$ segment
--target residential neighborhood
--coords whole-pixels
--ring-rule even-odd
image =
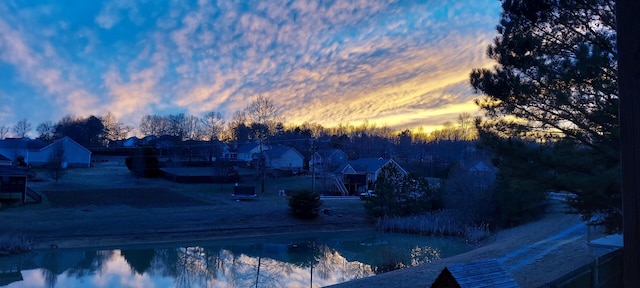
[[[531,1],[527,0],[385,1],[296,1],[29,1],[1,0],[0,9],[0,288],[52,287],[323,287],[346,288],[379,287],[640,287],[640,97],[640,20],[640,0]]]

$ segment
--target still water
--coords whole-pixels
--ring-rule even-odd
[[[320,287],[374,275],[392,270],[421,264],[468,251],[469,247],[457,239],[359,231],[359,232],[322,233],[241,239],[183,244],[96,249],[73,250],[59,249],[37,251],[22,255],[0,258],[0,286],[5,287],[248,287]]]

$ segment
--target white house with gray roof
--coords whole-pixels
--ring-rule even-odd
[[[91,151],[79,144],[69,137],[65,137],[50,143],[38,139],[20,138],[22,139],[14,138],[0,140],[0,154],[11,160],[15,161],[19,158],[23,158],[26,163],[33,166],[41,166],[46,164],[49,160],[52,153],[59,143],[64,149],[64,162],[67,167],[90,167],[91,161]]]

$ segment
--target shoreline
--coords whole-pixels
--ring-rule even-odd
[[[162,231],[147,233],[114,234],[110,235],[76,235],[72,237],[38,237],[29,239],[36,239],[33,244],[33,251],[55,249],[78,249],[93,248],[116,249],[122,247],[139,247],[163,245],[169,245],[177,243],[203,243],[208,241],[229,240],[248,238],[273,237],[302,234],[307,233],[332,233],[366,231],[375,231],[374,227],[364,227],[360,228],[348,227],[325,229],[298,229],[294,230],[293,228],[301,228],[294,225],[287,226],[258,228],[254,227],[238,228],[232,228],[220,230],[198,230],[176,231]],[[273,231],[281,228],[287,228],[287,231]],[[249,230],[254,231],[254,233],[245,233]],[[187,232],[189,235],[182,235]]]
[[[490,259],[496,259],[521,287],[541,287],[556,280],[589,263],[598,257],[618,248],[596,247],[588,245],[589,238],[586,225],[579,215],[567,214],[562,210],[553,210],[546,213],[541,219],[500,231],[486,239],[477,247],[467,252],[438,260],[434,262],[392,271],[371,277],[358,279],[329,286],[335,288],[395,287],[399,288],[420,287],[429,287],[445,267],[452,265],[461,264]],[[399,279],[412,279],[412,281],[403,281]]]
[[[324,214],[315,221],[304,221],[293,219],[285,210],[273,211],[264,215],[259,211],[251,215],[243,214],[242,221],[229,221],[224,217],[215,217],[226,214],[216,210],[212,213],[211,206],[180,208],[139,209],[122,206],[93,207],[88,213],[86,209],[70,209],[16,210],[12,213],[0,213],[0,222],[7,223],[6,215],[20,216],[21,221],[15,221],[5,227],[0,227],[0,232],[12,231],[22,233],[34,242],[34,250],[101,248],[114,249],[125,247],[142,247],[156,245],[169,245],[173,243],[203,243],[209,241],[267,237],[312,233],[333,233],[375,230],[372,222],[365,217],[343,217],[341,213]],[[556,279],[588,263],[599,253],[593,247],[588,247],[586,230],[580,228],[584,223],[579,215],[565,214],[562,209],[553,209],[536,221],[498,231],[467,252],[438,260],[434,262],[406,268],[338,284],[331,286],[340,288],[363,287],[427,287],[447,265],[466,263],[491,258],[504,258],[503,265],[521,287],[538,287]],[[530,251],[512,259],[504,257],[516,251]],[[402,281],[398,279],[414,279],[415,281]],[[38,218],[41,222],[30,222]]]

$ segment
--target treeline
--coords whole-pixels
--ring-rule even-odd
[[[181,113],[165,115],[143,115],[137,129],[119,122],[111,112],[101,116],[76,117],[70,114],[55,122],[47,121],[37,125],[35,129],[38,139],[52,141],[67,136],[87,147],[112,147],[115,142],[131,137],[134,131],[137,137],[156,136],[171,136],[181,140],[207,141],[218,140],[228,143],[241,143],[258,140],[280,143],[313,139],[329,142],[341,148],[358,147],[353,151],[364,151],[366,155],[389,156],[390,151],[385,152],[384,145],[405,145],[443,141],[474,140],[477,134],[474,127],[474,117],[467,113],[460,114],[456,123],[446,122],[442,128],[427,133],[424,129],[398,131],[366,121],[358,125],[343,124],[333,127],[325,127],[316,123],[304,123],[300,125],[288,125],[283,122],[278,111],[270,100],[259,96],[243,110],[235,112],[231,120],[226,121],[220,112],[213,111],[206,113],[200,117]],[[32,132],[32,124],[26,119],[22,119],[12,127],[4,125],[0,126],[0,140],[10,136],[21,138]],[[291,146],[302,146],[292,142]]]

